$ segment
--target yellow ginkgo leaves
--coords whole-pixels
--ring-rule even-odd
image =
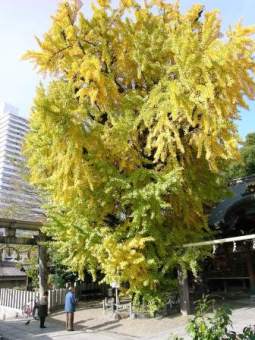
[[[222,37],[218,10],[205,12],[203,5],[196,5],[183,14],[177,2],[173,4],[160,0],[145,1],[121,0],[116,7],[108,0],[100,0],[92,7],[93,13],[88,19],[77,1],[65,1],[61,3],[49,30],[39,42],[38,51],[27,52],[26,58],[32,60],[41,72],[50,74],[51,80],[45,89],[39,86],[32,110],[30,131],[26,139],[25,147],[32,183],[38,186],[48,203],[46,210],[48,217],[47,233],[55,240],[52,244],[62,256],[64,263],[83,277],[86,270],[108,283],[115,281],[138,299],[142,298],[155,308],[161,304],[164,291],[173,285],[176,266],[189,266],[194,270],[198,252],[192,255],[179,251],[178,247],[184,242],[201,239],[208,233],[206,211],[225,194],[224,183],[220,175],[227,161],[238,158],[236,121],[240,107],[246,107],[245,97],[254,99],[255,44],[253,38],[254,28],[239,24]]]

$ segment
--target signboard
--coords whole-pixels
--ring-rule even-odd
[[[120,288],[120,287],[119,283],[115,282],[112,282],[111,285],[112,288]]]

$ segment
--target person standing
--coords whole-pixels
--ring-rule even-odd
[[[40,319],[40,328],[46,328],[44,324],[45,322],[46,317],[48,314],[48,292],[46,291],[40,299],[39,304],[38,314]]]
[[[74,316],[76,301],[73,287],[69,287],[68,291],[65,297],[65,304],[66,322],[66,329],[69,331],[74,331]]]

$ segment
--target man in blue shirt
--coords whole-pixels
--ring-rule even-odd
[[[74,324],[74,316],[76,301],[73,287],[69,287],[69,289],[65,297],[65,303],[66,321],[66,329],[69,331],[73,331],[74,329],[73,322]]]

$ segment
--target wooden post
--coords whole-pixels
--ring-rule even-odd
[[[182,270],[184,269],[180,268],[178,270],[179,292],[180,290],[180,311],[182,315],[189,315],[190,313],[190,301],[189,294],[188,279],[188,275],[187,270]]]
[[[119,304],[120,304],[118,290],[117,286],[115,289],[115,296],[117,306]]]
[[[40,299],[47,290],[48,273],[47,262],[47,250],[45,246],[40,242],[38,243],[38,247],[39,267],[39,289]],[[43,241],[43,237],[41,235],[40,240]]]
[[[52,290],[50,290],[48,296],[48,313],[51,313],[52,311]]]
[[[242,280],[243,284],[243,289],[246,290],[246,283],[245,279]]]
[[[227,294],[228,288],[227,280],[223,280],[224,290],[224,294],[228,295]]]
[[[252,255],[250,251],[248,250],[247,249],[246,256],[246,261],[247,269],[249,277],[250,285],[250,294],[253,295],[255,294],[255,275],[253,265],[252,259]]]
[[[16,237],[16,229],[12,228],[14,229],[6,228],[5,229],[5,236],[10,237]]]

